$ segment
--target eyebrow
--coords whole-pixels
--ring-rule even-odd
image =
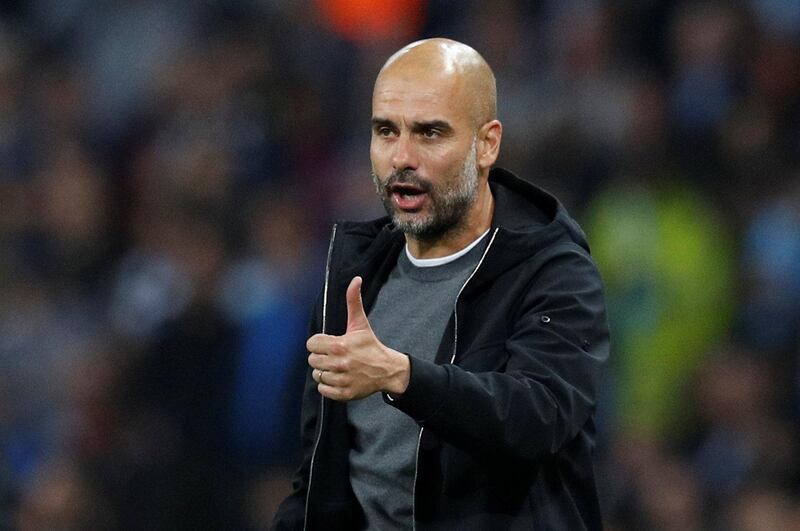
[[[437,129],[444,135],[450,135],[453,131],[452,126],[447,122],[443,120],[431,120],[433,121],[417,122],[412,122],[412,131],[416,133],[422,132],[433,129]]]
[[[394,122],[388,119],[376,117],[371,118],[371,129],[377,129],[381,127],[385,127],[396,128]]]
[[[431,120],[429,121],[416,121],[411,124],[411,128],[412,132],[417,133],[432,129],[439,129],[444,135],[452,134],[453,128],[451,124],[444,120]],[[378,117],[373,117],[371,120],[371,128],[376,129],[382,127],[389,127],[397,130],[397,125],[390,119]]]

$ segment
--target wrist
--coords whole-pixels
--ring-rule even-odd
[[[404,393],[408,386],[410,378],[410,358],[405,354],[392,350],[393,368],[389,377],[383,390],[386,394],[398,396]]]

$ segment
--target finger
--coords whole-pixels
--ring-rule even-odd
[[[308,339],[306,343],[306,347],[309,352],[321,353],[323,354],[328,353],[332,342],[336,337],[324,334],[315,334]]]
[[[325,370],[327,371],[322,371],[319,375],[319,383],[332,387],[341,387],[345,384],[348,379],[347,375],[343,375],[345,374]]]
[[[335,400],[340,400],[341,392],[335,387],[321,383],[318,383],[317,388],[319,393],[327,398]]]
[[[335,369],[333,362],[329,356],[325,354],[311,353],[308,357],[308,363],[311,368],[329,371]]]
[[[327,398],[339,401],[349,401],[354,399],[355,395],[350,391],[344,388],[332,386],[325,384],[317,384],[318,392]]]
[[[331,385],[330,377],[333,373],[319,369],[312,369],[312,379],[318,383],[327,385]],[[323,378],[324,375],[327,378]]]
[[[352,280],[347,289],[346,296],[348,320],[347,321],[347,332],[359,330],[369,330],[370,326],[364,309],[361,294],[361,286],[364,280],[359,276],[355,276]]]

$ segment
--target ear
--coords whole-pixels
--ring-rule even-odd
[[[484,124],[478,131],[477,160],[479,168],[481,172],[488,171],[498,158],[502,135],[502,125],[499,120],[495,119]]]

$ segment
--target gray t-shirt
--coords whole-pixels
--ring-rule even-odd
[[[365,398],[347,403],[348,418],[352,433],[350,457],[350,479],[353,490],[365,513],[368,530],[406,530],[412,528],[413,485],[415,473],[417,444],[420,428],[410,417],[384,402],[380,392]],[[468,252],[454,261],[434,267],[416,267],[402,251],[397,264],[379,293],[376,301],[368,316],[371,325],[378,339],[387,346],[418,358],[433,361],[452,313],[458,292],[478,263],[486,245],[485,238]]]

